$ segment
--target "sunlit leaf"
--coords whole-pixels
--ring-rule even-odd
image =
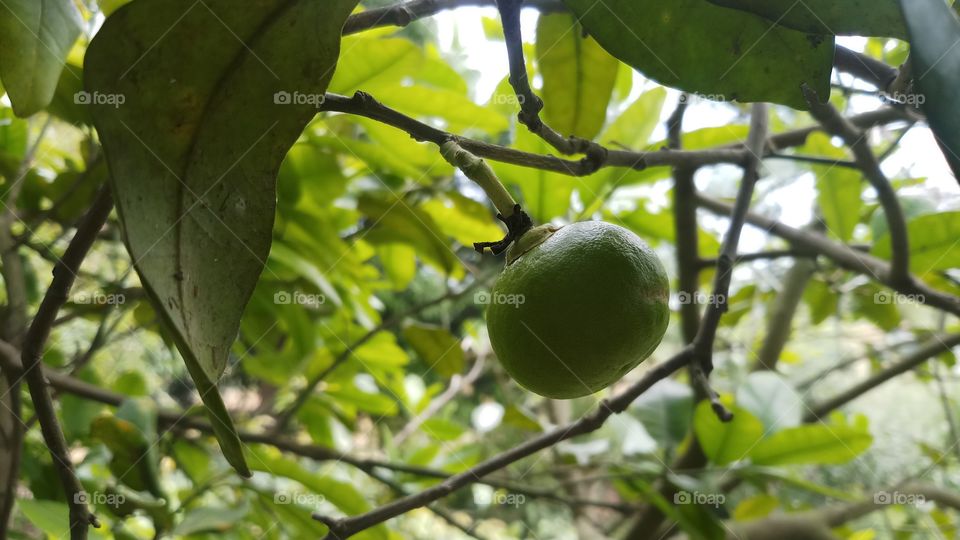
[[[0,76],[17,115],[23,117],[29,116],[47,107],[52,100],[68,54],[81,31],[82,20],[74,2],[70,0],[6,0],[0,4]]]
[[[807,107],[799,87],[805,82],[821,96],[829,96],[829,81],[833,60],[833,37],[813,37],[801,32],[779,27],[758,16],[716,6],[705,0],[680,0],[668,3],[651,0],[611,0],[598,4],[590,0],[564,0],[565,4],[575,13],[588,32],[610,53],[660,83],[726,101],[769,101],[803,109]]]
[[[582,29],[574,17],[566,13],[542,15],[538,20],[536,34],[537,59],[543,82],[542,95],[544,102],[543,113],[548,123],[562,134],[592,139],[599,133],[605,122],[607,109],[617,76],[619,62],[599,46],[593,38],[583,35]]]

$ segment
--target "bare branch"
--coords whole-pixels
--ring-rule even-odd
[[[70,459],[66,442],[58,420],[42,369],[42,357],[46,343],[60,307],[65,303],[80,266],[113,208],[113,202],[109,186],[103,186],[93,204],[80,223],[75,234],[58,265],[53,270],[53,279],[27,332],[22,352],[22,362],[24,373],[44,437],[63,485],[70,511],[70,527],[72,540],[86,539],[89,524],[99,527],[98,522],[86,506],[83,488],[75,474]]]
[[[915,351],[897,362],[874,374],[865,380],[843,392],[829,399],[809,408],[804,420],[806,422],[812,422],[824,416],[886,382],[917,367],[933,357],[960,345],[960,333],[946,336],[935,336]]]
[[[829,103],[820,103],[814,91],[808,87],[803,86],[804,94],[810,107],[810,112],[823,126],[828,133],[840,137],[851,149],[860,168],[877,193],[888,224],[893,254],[889,280],[894,283],[910,284],[909,268],[909,245],[905,219],[894,190],[882,170],[866,139],[866,134],[855,127],[849,122]]]
[[[521,459],[565,440],[598,430],[612,414],[621,413],[639,396],[659,381],[668,377],[688,363],[692,356],[692,348],[687,347],[668,360],[651,368],[642,379],[617,396],[605,401],[593,412],[577,421],[560,427],[495,456],[463,472],[448,478],[439,484],[416,494],[402,498],[360,515],[341,519],[334,519],[323,516],[314,516],[331,527],[327,537],[330,540],[346,538],[399,515],[444,497],[461,488],[476,482],[492,472],[503,468]]]
[[[782,238],[799,248],[812,251],[829,259],[839,266],[851,271],[871,277],[875,281],[882,283],[901,293],[909,295],[922,295],[925,304],[953,314],[960,316],[960,298],[934,289],[912,277],[905,283],[892,281],[890,264],[877,258],[832,241],[822,235],[793,228],[775,220],[753,213],[747,213],[746,222],[769,233]],[[700,206],[719,215],[726,215],[733,209],[729,204],[698,194],[698,202]]]
[[[472,6],[489,7],[496,7],[496,0],[413,0],[379,8],[371,9],[349,16],[343,30],[343,35],[353,34],[379,27],[392,26],[404,27],[416,20],[432,16],[442,11]],[[524,0],[524,7],[530,7],[538,10],[542,13],[565,11],[565,6],[558,0]]]

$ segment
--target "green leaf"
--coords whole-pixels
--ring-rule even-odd
[[[629,409],[632,415],[641,421],[648,434],[653,438],[663,447],[668,448],[676,446],[687,436],[693,413],[693,396],[689,386],[682,384],[671,379],[667,379],[656,385],[639,397]]]
[[[960,107],[957,100],[957,89],[960,85],[960,48],[955,46],[960,37],[960,24],[955,13],[941,0],[899,0],[909,36],[914,78],[918,98],[923,98],[922,107],[939,145],[955,176],[960,180]]]
[[[749,455],[754,464],[764,465],[815,464],[840,464],[848,462],[857,457],[871,445],[873,440],[864,419],[853,424],[840,423],[834,424],[816,424],[799,426],[780,431],[763,440],[752,449]]]
[[[112,186],[129,251],[151,300],[175,333],[177,345],[211,415],[216,434],[227,459],[242,475],[248,475],[236,432],[216,388],[238,330],[240,318],[256,284],[270,248],[275,210],[275,180],[283,158],[317,110],[309,98],[323,95],[337,62],[341,26],[357,2],[353,0],[324,2],[271,0],[241,6],[230,0],[214,0],[195,10],[190,0],[138,0],[109,17],[87,51],[84,70],[97,128],[110,166]]]
[[[456,255],[447,243],[434,220],[421,209],[410,205],[407,201],[392,195],[385,198],[378,198],[364,193],[357,201],[357,209],[372,221],[372,225],[364,239],[376,245],[399,243],[405,243],[416,249],[418,254],[423,260],[432,264],[447,274],[460,275],[463,271]]]
[[[642,94],[605,129],[600,139],[603,144],[615,144],[629,148],[642,148],[648,141],[653,132],[659,123],[661,112],[667,93],[663,87],[657,87]]]
[[[340,65],[330,84],[329,91],[337,93],[352,93],[359,90],[375,92],[385,85],[395,84],[408,75],[417,71],[422,61],[422,53],[416,45],[407,39],[397,38],[372,39],[362,35],[344,37]]]
[[[575,180],[569,176],[520,166],[497,162],[491,162],[492,167],[503,182],[509,187],[518,188],[522,196],[518,198],[524,209],[536,222],[545,223],[557,217],[565,216],[570,207]],[[547,143],[526,129],[518,129],[515,134],[516,138],[513,146],[519,150],[541,154],[548,154],[553,151]]]
[[[792,427],[800,423],[804,409],[804,405],[800,396],[791,385],[776,373],[765,371],[748,374],[745,382],[738,387],[736,400],[737,404],[753,413],[763,424],[766,432],[775,432],[787,427]]]
[[[713,5],[706,0],[678,0],[667,2],[656,0],[609,0],[599,3],[589,0],[563,0],[588,31],[608,52],[660,83],[720,100],[745,102],[768,101],[805,109],[806,104],[799,87],[805,82],[824,98],[829,95],[834,50],[832,37],[813,37],[797,31],[775,26],[761,17]]]
[[[370,506],[359,491],[350,483],[336,480],[321,472],[308,470],[295,461],[286,457],[274,448],[260,447],[252,448],[248,450],[251,466],[256,470],[264,472],[274,476],[287,478],[303,485],[309,492],[321,495],[329,502],[347,514],[352,515],[360,514],[369,510]],[[383,524],[373,527],[356,538],[370,538],[387,539],[387,530]]]
[[[853,304],[854,312],[872,322],[885,331],[892,331],[899,325],[901,318],[897,305],[901,296],[895,293],[874,284],[870,283],[859,287],[853,291]]]
[[[394,85],[382,89],[377,96],[384,104],[412,116],[426,119],[438,118],[444,121],[449,129],[458,133],[473,129],[482,130],[494,135],[507,130],[509,122],[501,116],[490,114],[485,108],[472,102],[467,96],[452,90],[419,86],[414,87]]]
[[[620,63],[597,44],[593,38],[583,35],[582,29],[573,16],[565,13],[543,15],[539,17],[536,32],[536,56],[543,82],[542,93],[544,104],[543,113],[548,123],[562,134],[592,139],[599,133],[605,122],[607,109],[615,84]]]
[[[862,177],[858,171],[845,167],[818,165],[813,165],[812,169],[816,175],[817,200],[829,232],[845,242],[850,242],[855,227],[859,221],[861,205]],[[845,151],[832,145],[828,135],[821,133],[814,133],[809,136],[804,150],[811,155],[835,159],[848,159]]]
[[[493,214],[485,205],[452,191],[441,198],[435,198],[424,202],[423,209],[434,219],[441,231],[452,237],[462,245],[469,246],[478,241],[486,241],[501,238],[505,232],[496,223]]]
[[[0,76],[17,115],[23,117],[29,116],[47,107],[52,100],[68,55],[81,30],[82,20],[73,0],[6,0],[0,3]]]
[[[871,0],[867,2],[860,0],[806,0],[799,2],[792,0],[709,0],[715,4],[756,14],[783,26],[814,34],[873,36],[893,37],[903,39],[906,33],[896,0]]]
[[[831,289],[827,283],[817,280],[813,280],[808,285],[804,292],[804,299],[810,310],[811,324],[818,325],[829,317],[837,312],[839,299],[837,294]]]
[[[404,338],[430,368],[436,370],[441,376],[449,377],[462,372],[465,361],[463,350],[460,346],[460,340],[444,328],[415,324],[402,329]]]
[[[408,286],[415,276],[416,270],[416,253],[414,249],[408,245],[396,243],[383,245],[377,248],[377,253],[385,274],[390,280],[395,291],[399,291],[404,289]]]
[[[735,417],[729,422],[721,422],[713,410],[709,401],[704,400],[697,405],[693,419],[694,430],[705,453],[712,462],[718,465],[723,465],[746,458],[748,453],[764,435],[764,424],[747,410],[738,406],[727,406]]]
[[[243,523],[251,509],[245,504],[231,508],[222,507],[203,506],[191,509],[186,512],[183,520],[171,531],[175,535],[184,536],[195,535],[204,533],[223,534]]]
[[[945,270],[960,267],[960,211],[921,215],[909,221],[907,225],[909,239],[910,267],[913,272],[921,276],[940,270]],[[886,233],[875,241],[872,253],[878,257],[890,260],[892,256],[889,233]]]

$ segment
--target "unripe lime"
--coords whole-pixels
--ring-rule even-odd
[[[487,324],[492,345],[499,360],[511,377],[528,390],[547,397],[559,399],[575,398],[596,392],[616,382],[650,355],[660,343],[669,322],[669,283],[662,264],[645,242],[625,228],[602,222],[579,222],[556,229],[543,225],[526,233],[514,247],[514,253],[493,289],[487,313]]]

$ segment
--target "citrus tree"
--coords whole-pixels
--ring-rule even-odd
[[[960,21],[944,0],[772,0],[409,0],[398,3],[350,0],[1,0],[0,5],[0,299],[0,538],[743,538],[952,538],[957,535],[960,479],[956,347],[960,345],[960,209],[955,178],[960,169]]]

